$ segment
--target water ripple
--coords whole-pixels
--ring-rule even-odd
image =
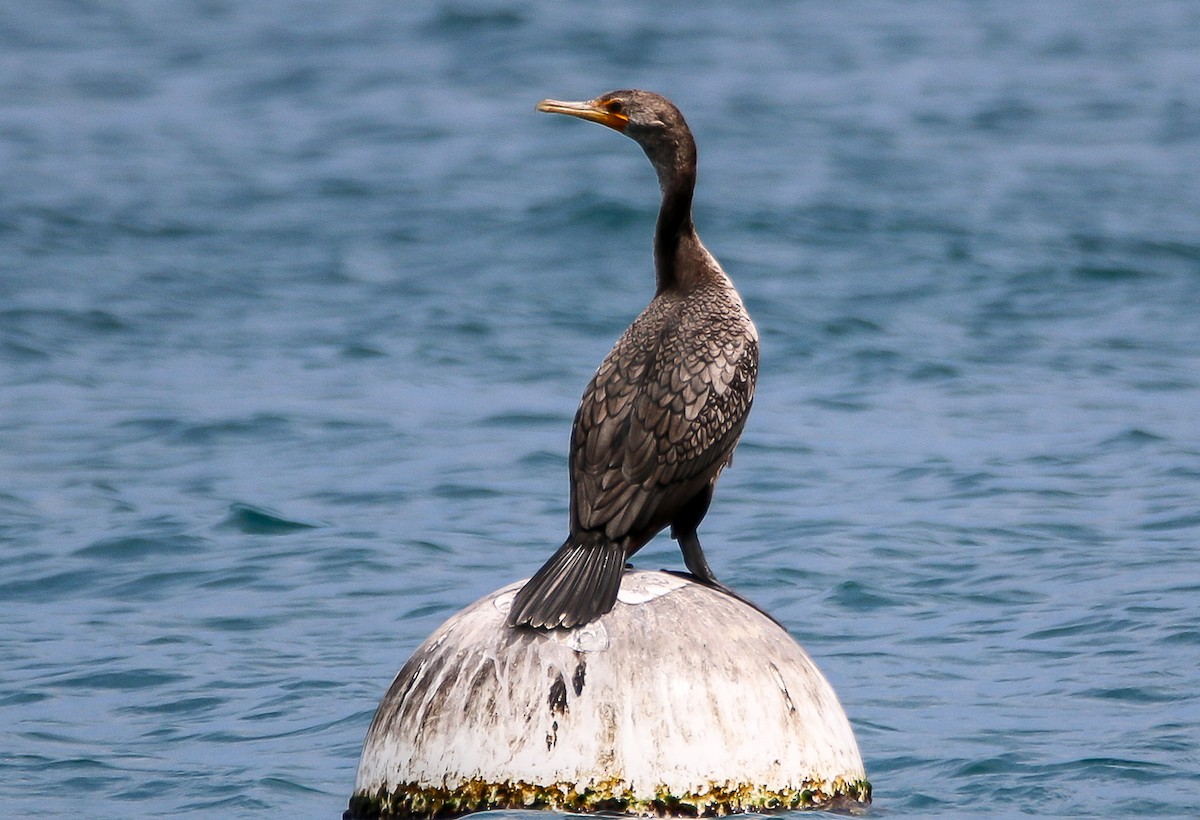
[[[230,514],[220,523],[219,527],[238,531],[245,534],[264,535],[290,533],[312,529],[318,525],[288,519],[277,513],[242,503],[233,503],[230,508]]]

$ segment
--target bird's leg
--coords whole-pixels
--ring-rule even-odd
[[[780,622],[756,604],[740,595],[716,579],[704,556],[698,537],[697,528],[706,513],[712,498],[714,485],[710,483],[707,487],[691,500],[674,519],[671,526],[671,534],[679,543],[687,569],[696,580],[706,586],[742,602],[756,610],[781,627]]]
[[[685,564],[689,572],[702,582],[708,585],[720,587],[703,553],[696,530],[692,530],[678,537]]]
[[[712,571],[705,558],[698,537],[697,530],[707,511],[712,499],[714,487],[713,483],[709,483],[681,509],[672,522],[671,534],[678,542],[682,551],[685,565],[691,574],[704,583],[711,586],[719,586]]]

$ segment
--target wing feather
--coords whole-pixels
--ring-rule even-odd
[[[757,336],[739,301],[713,305],[694,299],[683,305],[658,298],[635,320],[602,363],[584,393],[571,440],[572,526],[604,530],[614,539],[665,526],[679,509],[729,462],[752,403],[758,360]]]

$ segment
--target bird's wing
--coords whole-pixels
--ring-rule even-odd
[[[604,529],[614,540],[653,527],[664,527],[679,509],[726,465],[743,429],[753,396],[758,360],[758,345],[752,334],[730,334],[706,324],[688,328],[687,318],[633,324],[606,358],[586,390],[575,420],[571,442],[572,520],[584,529]]]

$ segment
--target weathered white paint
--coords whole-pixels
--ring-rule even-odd
[[[464,803],[466,810],[524,804],[580,809],[592,804],[553,797],[567,792],[622,796],[628,811],[659,813],[664,795],[691,802],[705,813],[775,807],[781,795],[808,789],[819,801],[850,791],[859,799],[869,799],[846,784],[865,786],[864,768],[854,735],[833,690],[805,652],[782,628],[748,605],[684,578],[661,572],[628,571],[616,605],[608,615],[580,630],[543,632],[507,627],[504,619],[519,583],[497,591],[454,615],[417,649],[382,701],[366,737],[355,788],[356,796],[390,795],[399,787],[436,789],[443,795],[501,783],[496,803]],[[526,795],[548,787],[550,799],[513,798],[513,783]]]

